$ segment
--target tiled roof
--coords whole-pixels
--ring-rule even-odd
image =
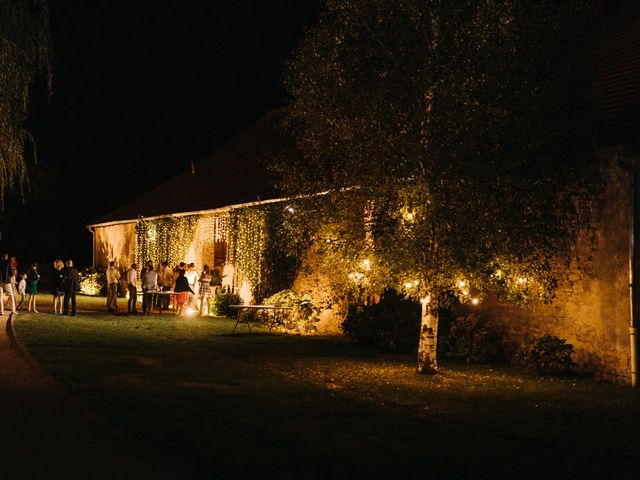
[[[614,2],[601,2],[601,9],[603,13],[604,29],[601,47],[596,65],[596,77],[594,85],[595,98],[602,127],[601,147],[622,144],[638,152],[640,145],[640,1],[619,0]]]
[[[137,220],[140,215],[146,217],[211,210],[228,206],[273,199],[279,196],[273,187],[273,179],[262,164],[269,152],[275,153],[286,151],[289,143],[282,139],[275,128],[283,113],[282,109],[268,113],[249,129],[204,160],[196,164],[196,175],[188,170],[157,187],[126,205],[94,221],[93,225]],[[604,25],[604,34],[596,66],[594,93],[599,117],[602,123],[601,147],[623,144],[634,152],[640,152],[640,2],[632,0],[619,0],[613,3],[601,2]]]
[[[268,155],[285,151],[289,144],[279,134],[276,127],[284,111],[280,109],[267,113],[254,125],[210,156],[195,165],[195,176],[189,169],[118,209],[94,221],[92,225],[123,222],[136,220],[139,216],[148,217],[210,210],[236,205],[278,198],[278,194],[273,187],[274,179],[264,166],[264,161]]]

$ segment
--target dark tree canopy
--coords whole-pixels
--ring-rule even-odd
[[[551,300],[558,277],[557,261],[566,256],[578,230],[585,225],[590,197],[598,180],[590,96],[594,9],[589,0],[524,2],[514,0],[445,2],[438,0],[327,0],[325,13],[300,44],[288,69],[287,86],[292,98],[284,125],[294,136],[299,154],[273,165],[283,177],[282,188],[289,194],[307,197],[304,208],[299,209],[302,227],[316,226],[318,245],[335,256],[331,260],[347,284],[356,282],[361,289],[393,286],[418,299],[444,301],[453,292],[464,302],[489,291],[502,292],[516,300]]]
[[[39,77],[43,76],[48,79],[49,90],[51,90],[51,41],[49,27],[48,5],[46,0],[0,0],[0,202],[4,197],[6,190],[18,186],[22,188],[26,180],[25,140],[33,141],[31,134],[24,128],[28,115],[30,89]]]
[[[491,2],[463,2],[367,0],[327,0],[327,10],[300,45],[288,70],[287,85],[292,97],[285,126],[294,133],[300,155],[279,164],[285,190],[293,195],[329,191],[314,203],[331,206],[319,217],[324,224],[327,214],[354,234],[348,245],[367,251],[361,228],[363,207],[371,201],[375,215],[376,250],[380,251],[388,278],[417,274],[444,288],[454,277],[474,275],[486,282],[501,263],[538,272],[546,290],[553,284],[549,270],[552,262],[584,219],[579,208],[585,185],[594,180],[594,135],[589,97],[593,10],[589,1]]]

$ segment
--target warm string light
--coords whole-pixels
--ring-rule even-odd
[[[353,281],[358,282],[359,282],[364,279],[364,274],[359,272],[353,272],[348,274],[348,278]]]
[[[224,243],[226,247],[226,261],[234,266],[235,272],[232,283],[236,291],[243,283],[248,284],[253,294],[261,290],[264,279],[265,252],[269,245],[268,238],[270,234],[267,220],[270,210],[266,208],[242,208],[215,215],[196,215],[180,217],[165,217],[152,220],[147,220],[141,217],[136,226],[136,260],[139,265],[144,265],[147,260],[152,260],[156,266],[161,260],[167,260],[172,267],[185,260],[187,256],[198,258],[199,253],[210,248],[214,250],[217,243]]]
[[[465,279],[461,279],[456,282],[456,286],[457,286],[462,297],[460,302],[468,302],[475,306],[479,305],[480,301],[478,297],[469,298],[471,291],[471,286],[469,281]]]
[[[214,233],[213,237],[215,242],[224,242],[228,240],[228,230],[227,226],[228,214],[222,215],[217,215],[213,218],[214,228]]]
[[[230,222],[233,226],[229,231],[229,255],[236,270],[237,277],[233,285],[237,287],[246,281],[254,292],[262,283],[262,271],[264,260],[264,253],[266,241],[266,212],[256,209],[246,208],[230,212],[231,218]]]
[[[172,266],[184,260],[190,246],[194,240],[197,223],[199,218],[194,215],[181,217],[165,217],[149,221],[140,218],[136,227],[136,260],[139,265],[144,265],[147,260],[151,260],[156,264],[165,260]]]

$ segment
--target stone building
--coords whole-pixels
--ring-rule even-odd
[[[594,227],[592,231],[583,233],[574,246],[567,274],[557,290],[555,299],[551,304],[520,308],[494,302],[484,307],[484,314],[504,326],[515,341],[529,335],[548,333],[565,339],[576,348],[574,359],[585,369],[597,372],[600,376],[626,382],[631,376],[631,343],[638,341],[629,335],[632,323],[637,326],[637,305],[639,296],[636,291],[636,312],[634,323],[631,315],[630,265],[633,209],[632,195],[634,191],[637,203],[639,185],[632,189],[633,176],[629,168],[640,168],[640,3],[629,1],[602,3],[600,13],[604,31],[596,65],[596,76],[593,91],[601,126],[600,149],[598,153],[602,159],[605,173],[605,189],[594,212]],[[635,221],[636,251],[640,240],[637,235],[638,217]],[[640,214],[636,207],[636,218]]]
[[[630,331],[632,320],[629,282],[633,208],[631,168],[640,168],[640,8],[638,2],[622,1],[606,8],[604,39],[599,55],[594,94],[603,128],[599,151],[606,173],[606,186],[594,213],[594,229],[578,239],[571,253],[570,266],[551,304],[522,307],[489,302],[481,307],[482,313],[504,327],[514,342],[533,335],[547,333],[564,338],[576,348],[575,360],[585,369],[598,372],[603,377],[624,381],[630,379],[632,342]],[[255,267],[256,261],[242,251],[238,238],[257,245],[264,241],[260,217],[246,217],[243,233],[238,237],[238,226],[229,224],[234,212],[251,212],[272,204],[286,209],[286,199],[280,197],[272,187],[273,180],[262,164],[270,153],[287,150],[287,142],[278,135],[275,126],[283,112],[275,111],[267,114],[253,127],[200,163],[121,208],[100,218],[88,226],[93,233],[94,266],[106,266],[111,259],[123,266],[149,259],[193,262],[199,267],[206,263],[229,261],[236,265],[233,286],[249,300],[251,290],[260,279]],[[294,287],[321,291],[324,296],[329,295],[328,286],[318,274],[296,279]],[[336,331],[339,318],[330,311],[323,315],[327,331]],[[636,203],[640,187],[639,183],[635,190]],[[637,231],[640,221],[636,219],[635,226]]]
[[[182,173],[87,226],[93,234],[93,267],[105,268],[112,259],[122,268],[136,262],[168,260],[171,264],[177,261],[193,262],[199,267],[207,263],[212,267],[220,261],[232,260],[235,252],[229,250],[228,212],[284,201],[277,196],[263,161],[270,152],[283,150],[284,144],[275,127],[281,115],[280,111],[269,112],[253,126],[210,156]]]

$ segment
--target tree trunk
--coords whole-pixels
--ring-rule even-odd
[[[438,315],[437,309],[431,309],[428,303],[422,303],[422,309],[421,322],[418,353],[418,359],[416,373],[438,373],[437,359],[436,355],[437,351]]]

